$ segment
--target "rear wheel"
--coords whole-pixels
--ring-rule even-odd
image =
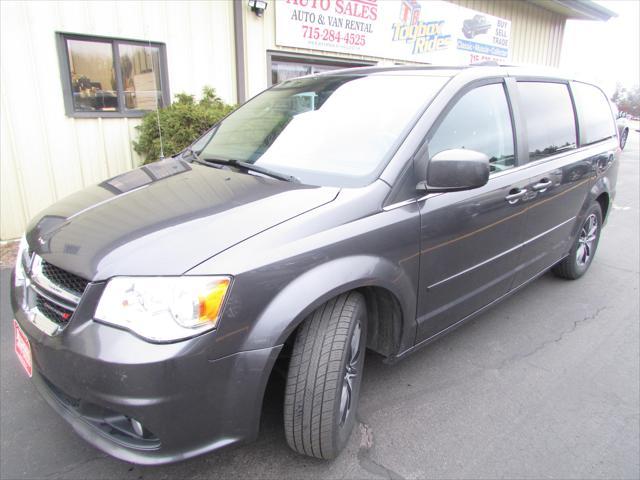
[[[286,384],[284,408],[284,423],[287,442],[292,449],[302,454],[325,459],[335,458],[346,445],[354,425],[359,396],[366,345],[366,308],[363,296],[357,292],[349,292],[329,301],[317,309],[303,322],[296,335]]]
[[[595,201],[588,211],[581,227],[579,231],[578,236],[568,256],[559,263],[554,266],[552,270],[557,276],[568,279],[576,279],[582,276],[588,269],[592,261],[596,251],[599,239],[602,223],[602,213],[600,205]]]

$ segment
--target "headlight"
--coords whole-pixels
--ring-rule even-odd
[[[231,279],[225,276],[184,276],[180,277],[115,277],[109,281],[100,299],[95,316],[96,320],[129,330],[148,340],[158,342],[171,342],[195,336],[215,328],[217,324],[222,307]]]
[[[24,262],[24,257],[25,253],[28,249],[28,245],[25,238],[24,234],[20,241],[17,253],[15,269],[15,285],[18,286],[24,285],[25,281]]]

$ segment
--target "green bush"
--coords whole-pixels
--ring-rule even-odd
[[[197,103],[194,96],[182,93],[176,95],[174,101],[171,105],[156,112],[150,112],[144,116],[141,124],[135,128],[140,132],[138,140],[133,142],[134,150],[144,158],[144,164],[159,160],[161,151],[157,120],[159,115],[165,157],[179,152],[194,141],[214,124],[234,109],[236,106],[226,104],[217,96],[214,89],[210,87],[204,87],[202,97]]]

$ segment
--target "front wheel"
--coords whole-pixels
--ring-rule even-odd
[[[354,425],[360,390],[366,345],[366,309],[364,297],[359,292],[349,292],[327,302],[312,313],[301,325],[296,335],[287,378],[284,407],[284,423],[287,442],[292,449],[302,454],[325,459],[335,458],[346,445]]]
[[[553,267],[552,271],[559,277],[569,279],[576,279],[582,276],[588,269],[592,261],[596,251],[599,240],[602,223],[602,211],[600,205],[595,201],[587,212],[584,220],[574,244],[568,256]]]

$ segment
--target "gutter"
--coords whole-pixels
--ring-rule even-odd
[[[237,103],[240,104],[244,103],[246,99],[245,64],[244,39],[244,25],[242,13],[243,0],[233,0],[234,39],[236,78],[236,85]]]
[[[569,19],[605,21],[618,16],[617,13],[591,0],[529,0],[530,2],[548,10],[558,13]]]

